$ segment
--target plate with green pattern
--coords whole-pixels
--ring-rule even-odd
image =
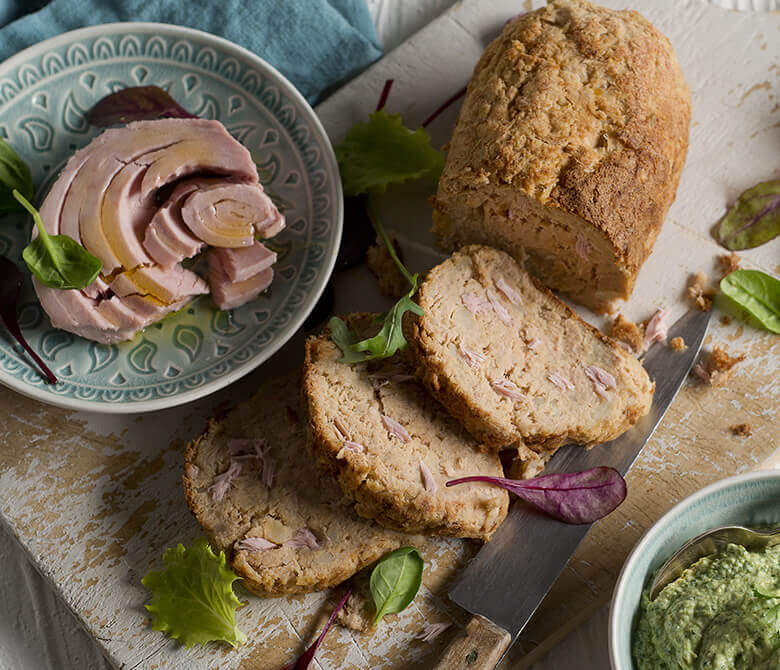
[[[278,256],[272,286],[255,300],[231,311],[219,311],[208,296],[203,296],[124,343],[106,346],[52,327],[36,298],[20,253],[29,240],[32,222],[23,215],[7,215],[0,220],[0,254],[16,262],[27,274],[19,308],[19,322],[26,339],[58,377],[58,384],[47,384],[29,358],[4,330],[0,338],[0,383],[43,402],[75,409],[111,413],[145,412],[186,403],[213,392],[250,372],[278,350],[298,329],[314,307],[332,272],[341,236],[343,204],[337,164],[328,137],[308,103],[280,73],[254,54],[221,38],[191,29],[162,24],[122,23],[90,27],[64,34],[27,49],[0,65],[0,134],[31,168],[39,205],[70,155],[102,132],[88,123],[85,114],[101,97],[128,86],[157,85],[168,91],[178,103],[200,117],[219,120],[255,157],[262,183],[286,217],[288,227],[271,241]]]

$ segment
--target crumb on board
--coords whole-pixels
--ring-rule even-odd
[[[688,348],[683,338],[681,337],[673,337],[669,343],[669,345],[674,351],[679,352],[685,351]]]
[[[374,614],[374,607],[370,595],[370,576],[371,568],[366,568],[353,577],[353,590],[342,609],[338,613],[336,621],[342,626],[357,631],[363,632],[371,630]]]
[[[748,437],[752,435],[752,426],[747,423],[743,423],[739,424],[734,424],[729,427],[732,433],[736,436],[744,437]]]
[[[722,387],[726,385],[732,374],[734,366],[746,358],[745,354],[734,356],[729,355],[723,348],[716,345],[703,362],[696,365],[693,370],[694,375],[703,382],[713,387]]]
[[[399,298],[409,291],[408,282],[394,262],[387,248],[378,235],[375,243],[366,251],[366,264],[377,279],[380,291],[383,295],[393,298]],[[389,237],[400,259],[403,260],[401,251],[394,235],[390,232]]]
[[[718,259],[722,277],[726,276],[740,268],[740,258],[736,253],[732,252],[729,254],[721,254]]]
[[[618,314],[611,324],[610,335],[613,339],[626,344],[635,352],[641,351],[643,347],[644,331],[644,326],[635,323],[625,318],[622,314]]]
[[[713,298],[716,292],[710,283],[708,276],[702,272],[698,272],[689,278],[688,287],[688,296],[701,311],[708,311],[712,306]]]
[[[731,322],[731,317],[728,315],[722,315],[720,318],[720,323],[725,326],[729,325]]]

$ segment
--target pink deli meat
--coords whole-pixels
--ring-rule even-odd
[[[200,252],[205,245],[242,246],[251,254],[226,258],[223,266],[230,274],[218,274],[216,293],[219,307],[227,310],[255,297],[270,283],[275,255],[255,243],[255,235],[268,238],[284,228],[284,218],[260,185],[252,156],[219,122],[201,119],[168,119],[130,123],[126,128],[109,129],[71,157],[39,209],[48,233],[69,235],[102,261],[102,271],[95,283],[81,291],[52,289],[33,280],[36,292],[53,325],[104,344],[132,339],[138,331],[184,306],[192,297],[209,292],[209,286],[201,277],[180,265],[181,261]],[[160,188],[173,188],[165,203],[159,205]]]

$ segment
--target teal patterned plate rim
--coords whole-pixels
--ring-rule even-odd
[[[61,380],[49,386],[4,329],[0,329],[0,383],[30,397],[56,406],[105,413],[149,412],[190,402],[237,381],[270,357],[301,327],[325,288],[335,265],[343,224],[343,200],[337,162],[327,134],[309,104],[283,76],[257,55],[220,37],[190,28],[156,23],[112,23],[80,29],[38,43],[0,64],[0,133],[31,167],[39,204],[69,156],[101,131],[87,124],[85,113],[100,97],[126,86],[155,84],[167,89],[180,104],[201,117],[220,120],[255,156],[262,182],[287,217],[288,227],[270,242],[279,255],[271,288],[249,304],[228,312],[219,311],[208,296],[199,298],[180,311],[145,329],[130,342],[110,346],[97,344],[52,327],[34,295],[28,273],[20,302],[19,321],[25,336]],[[33,224],[25,217],[13,215],[0,221],[0,252],[27,270],[20,258]]]

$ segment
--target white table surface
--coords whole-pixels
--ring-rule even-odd
[[[0,524],[0,670],[62,670],[72,668],[87,670],[104,670],[109,667],[96,646],[63,603],[59,601],[45,581],[33,568],[7,529]],[[376,24],[380,39],[386,51],[390,51],[427,23],[454,4],[454,0],[367,0]],[[576,630],[552,651],[533,666],[532,670],[576,667],[582,670],[602,670],[609,667],[606,651],[606,622],[608,614],[605,607],[582,627]],[[747,10],[778,9],[779,0],[709,0],[721,6]],[[518,9],[522,8],[522,1],[518,0]]]

